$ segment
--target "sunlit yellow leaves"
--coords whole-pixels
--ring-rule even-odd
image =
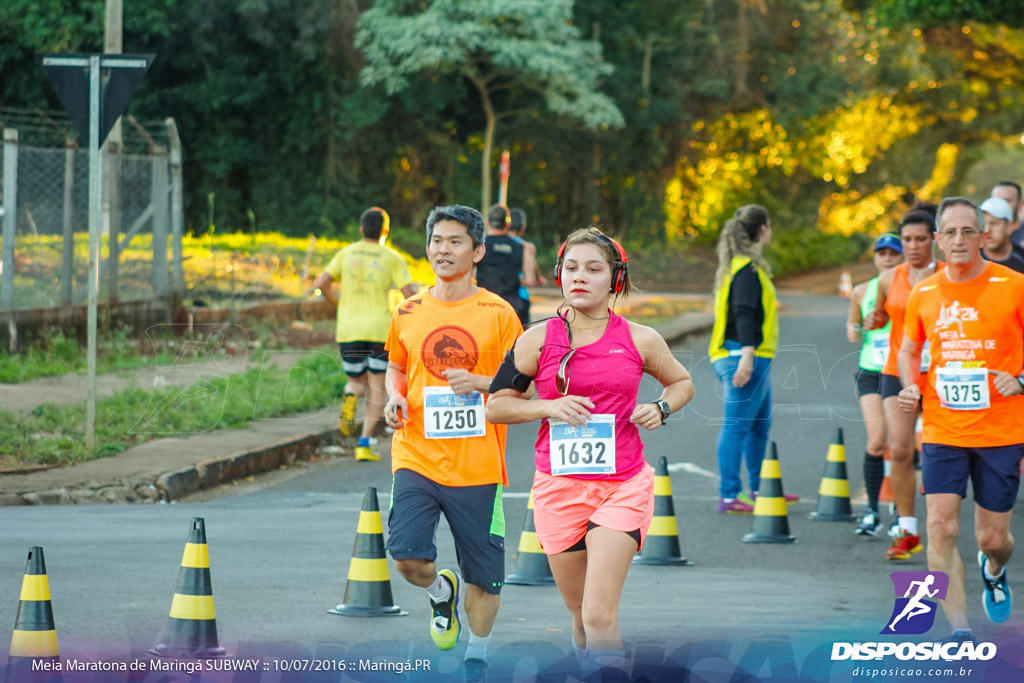
[[[878,154],[890,148],[893,144],[918,132],[922,126],[920,106],[896,104],[890,96],[874,95],[810,122],[809,129],[821,131],[809,140],[808,154],[802,161],[802,165],[826,181],[833,181],[842,188],[847,186],[851,175],[863,173]]]
[[[820,208],[821,226],[826,231],[847,234],[871,229],[880,221],[887,218],[906,190],[902,187],[887,186],[866,196],[848,190],[851,177],[866,171],[871,163],[898,142],[914,135],[925,126],[920,105],[901,104],[884,95],[873,95],[799,124],[800,139],[796,140],[763,109],[741,114],[728,114],[716,121],[700,121],[693,125],[694,136],[689,145],[694,152],[679,164],[676,174],[667,184],[665,197],[666,233],[670,239],[714,231],[728,208],[741,203],[744,192],[752,188],[751,179],[761,172],[772,170],[791,176],[798,168],[837,188]],[[935,184],[940,183],[955,160],[955,152],[944,149],[936,163]]]
[[[906,190],[902,187],[886,186],[877,192],[864,196],[854,191],[834,193],[824,200],[821,205],[819,225],[823,231],[848,235],[858,232],[867,231],[874,229],[880,232],[890,228],[893,219],[892,210]]]
[[[925,198],[932,198],[941,197],[953,178],[960,149],[956,144],[942,144],[937,151],[935,163],[930,179],[918,190],[918,196]]]

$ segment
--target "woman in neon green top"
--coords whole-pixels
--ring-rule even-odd
[[[876,330],[863,331],[863,320],[874,308],[878,290],[878,276],[856,287],[852,290],[847,325],[847,338],[852,343],[861,343],[861,348],[856,379],[857,394],[867,434],[867,440],[864,464],[864,478],[868,501],[860,523],[855,530],[858,535],[873,536],[883,527],[877,504],[884,476],[884,453],[886,442],[886,431],[880,384],[880,374],[889,351],[889,324]],[[874,263],[879,273],[894,267],[903,261],[903,249],[898,235],[887,233],[878,238],[874,245]]]

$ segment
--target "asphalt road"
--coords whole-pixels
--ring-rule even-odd
[[[682,551],[691,567],[633,566],[621,601],[620,622],[627,647],[651,679],[680,680],[685,667],[696,680],[745,680],[846,680],[859,662],[829,662],[833,641],[876,641],[893,608],[892,570],[926,570],[925,552],[898,566],[884,560],[885,538],[866,540],[853,534],[854,524],[810,521],[829,445],[839,428],[843,430],[855,511],[859,511],[864,435],[854,394],[855,348],[843,338],[846,299],[783,296],[780,348],[772,369],[775,408],[772,439],[777,443],[785,491],[803,496],[789,511],[790,530],[799,540],[791,545],[744,544],[740,539],[752,528],[750,516],[718,515],[715,447],[722,404],[706,353],[707,336],[693,337],[672,350],[693,373],[698,397],[664,428],[644,436],[649,462],[667,458]],[[205,518],[220,643],[240,661],[253,657],[356,662],[367,655],[391,662],[426,660],[432,669],[423,679],[458,678],[462,646],[442,654],[429,642],[427,599],[391,570],[394,599],[410,616],[364,619],[333,616],[326,611],[342,601],[359,512],[367,486],[377,487],[381,507],[387,510],[390,475],[387,461],[360,464],[346,459],[232,488],[219,498],[157,506],[13,507],[0,510],[0,593],[14,621],[27,547],[43,545],[62,656],[126,661],[144,655],[164,631],[190,521],[195,516]],[[538,669],[561,681],[570,636],[568,615],[554,587],[507,586],[492,641],[490,680],[531,680]],[[1024,611],[1019,609],[1005,625],[991,625],[981,611],[970,505],[961,518],[971,621],[979,637],[999,644],[998,669],[977,670],[968,680],[1003,680],[1007,669],[1019,674],[1024,656]],[[512,571],[532,474],[532,449],[536,425],[512,426],[507,457],[510,480],[506,498],[508,569]],[[246,676],[206,673],[202,680],[335,680],[352,672],[296,676],[265,660],[259,672]],[[454,548],[442,522],[439,565],[454,566]],[[911,639],[943,639],[950,631],[941,614],[929,634]],[[396,680],[394,673],[359,672],[358,680]],[[658,389],[649,379],[643,393],[653,400]],[[1019,538],[1024,532],[1019,516],[1012,525]],[[918,680],[914,675],[880,680]],[[146,680],[201,680],[184,677]]]

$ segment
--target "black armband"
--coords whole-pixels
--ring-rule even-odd
[[[525,394],[534,378],[521,373],[515,366],[513,350],[509,350],[498,370],[492,379],[489,389],[489,393],[492,394],[503,389],[512,389]]]

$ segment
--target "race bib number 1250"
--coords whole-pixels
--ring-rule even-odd
[[[434,439],[476,437],[484,436],[486,432],[483,395],[479,392],[466,395],[455,394],[450,387],[440,386],[429,386],[424,388],[424,403],[423,416],[425,437]]]

